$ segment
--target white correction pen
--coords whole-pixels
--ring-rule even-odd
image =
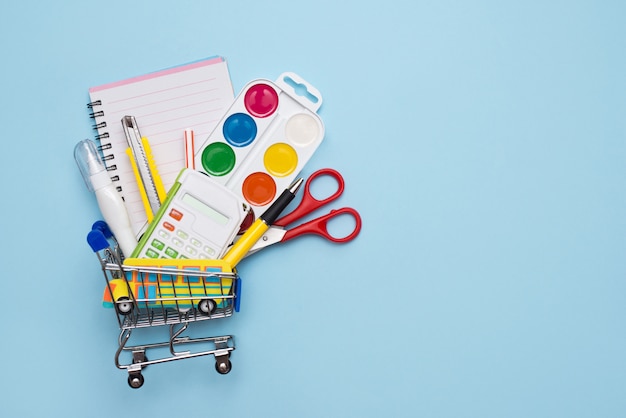
[[[127,257],[131,255],[137,245],[137,240],[133,232],[127,212],[122,199],[111,179],[98,153],[95,143],[90,140],[86,139],[76,144],[74,152],[74,157],[89,190],[95,193],[100,210],[105,221],[113,233],[120,246],[122,253]]]

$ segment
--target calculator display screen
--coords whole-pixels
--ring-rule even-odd
[[[182,201],[197,210],[211,219],[222,225],[227,225],[229,218],[189,194],[185,193],[182,198]]]

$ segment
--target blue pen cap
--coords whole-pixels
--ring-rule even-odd
[[[110,246],[110,245],[103,232],[99,230],[93,230],[88,233],[87,237],[87,241],[93,251],[96,252],[103,250]]]
[[[97,230],[103,233],[106,238],[111,238],[113,235],[112,230],[111,232],[110,228],[106,222],[101,220],[97,220],[92,226],[92,230]]]
[[[100,177],[102,176],[96,176],[101,173],[106,173],[106,167],[101,159],[96,146],[94,142],[88,139],[86,139],[76,144],[74,151],[74,157],[85,182],[89,190],[93,192],[98,188],[97,184],[95,188],[91,178]]]

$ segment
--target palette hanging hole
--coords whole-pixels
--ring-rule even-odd
[[[320,99],[312,93],[309,90],[306,85],[297,82],[288,76],[284,76],[283,81],[292,88],[297,95],[305,98],[314,104],[318,103]]]

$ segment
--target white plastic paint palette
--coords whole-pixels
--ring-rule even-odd
[[[316,112],[323,102],[320,93],[294,73],[283,73],[275,83],[267,80],[256,80],[246,85],[225,115],[204,143],[197,148],[195,154],[195,168],[204,172],[242,197],[253,208],[255,216],[259,216],[282,192],[293,181],[324,138],[324,126]]]

